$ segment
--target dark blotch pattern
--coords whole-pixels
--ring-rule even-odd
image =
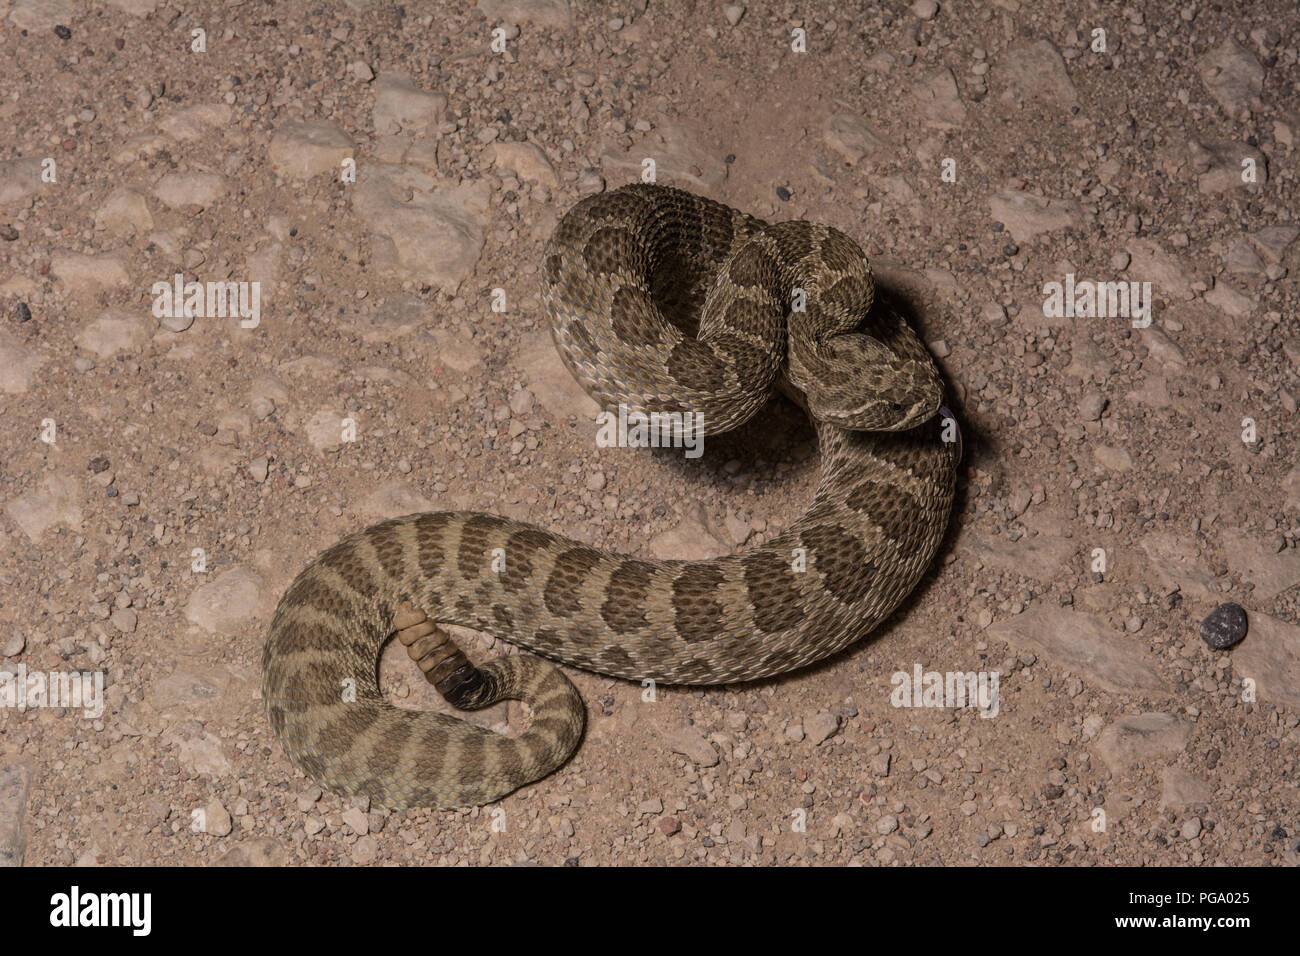
[[[865,313],[871,302],[873,293],[873,285],[866,275],[849,275],[840,279],[829,288],[823,291],[820,296],[822,302],[827,309],[840,312],[857,318]]]
[[[752,242],[746,246],[732,259],[728,272],[728,276],[732,282],[739,286],[751,286],[762,287],[768,284],[777,273],[776,264],[758,242]]]
[[[395,578],[400,577],[404,569],[403,557],[404,547],[397,534],[395,521],[387,521],[368,528],[364,533],[375,552],[379,562],[389,576]]]
[[[815,246],[817,229],[816,225],[805,221],[793,221],[780,224],[774,231],[781,239],[783,257],[790,262],[800,262],[812,254]]]
[[[630,286],[622,286],[613,297],[611,308],[611,323],[615,335],[629,346],[651,347],[659,343],[662,337],[662,321],[656,317],[655,308],[648,294],[643,290]]]
[[[456,762],[458,779],[462,786],[472,787],[480,782],[483,778],[486,753],[482,736],[474,735],[463,740]]]
[[[717,566],[709,563],[689,563],[684,566],[673,582],[673,604],[676,614],[676,629],[683,640],[689,643],[712,640],[720,631],[725,621],[725,611],[718,595],[718,589],[723,582],[723,575]]]
[[[463,577],[471,581],[484,573],[492,573],[492,559],[489,552],[492,533],[501,526],[502,520],[492,516],[476,514],[466,520],[462,529],[458,555],[458,568]],[[507,568],[509,563],[509,554],[506,558]]]
[[[278,634],[277,653],[285,656],[297,653],[315,651],[327,651],[338,641],[338,635],[319,627],[312,627],[296,624],[282,628]]]
[[[502,587],[509,592],[516,592],[527,585],[535,569],[535,564],[537,553],[549,547],[554,540],[553,536],[537,528],[527,528],[511,535],[505,547],[506,552],[505,569],[500,578]]]
[[[366,758],[366,769],[378,780],[382,780],[390,776],[397,766],[399,759],[412,731],[412,722],[408,720],[388,723],[384,726],[379,746],[373,748]]]
[[[578,547],[564,552],[558,558],[545,587],[544,598],[547,609],[556,616],[567,617],[573,615],[578,609],[578,593],[586,581],[588,574],[600,561],[601,553],[593,549]]]
[[[364,598],[379,591],[379,587],[350,541],[344,541],[322,553],[319,559],[320,564],[336,572],[351,589]]]
[[[862,480],[852,489],[846,499],[846,506],[880,524],[884,534],[892,540],[905,544],[924,531],[924,511],[920,503],[902,488],[883,485],[869,480]]]
[[[713,392],[721,390],[727,383],[726,369],[708,347],[693,339],[684,339],[672,349],[665,364],[672,377],[684,388]]]
[[[860,269],[866,257],[860,246],[850,237],[841,231],[831,228],[822,240],[820,248],[820,257],[827,268],[832,271],[849,271]]]
[[[321,730],[321,738],[330,741],[332,749],[343,753],[351,748],[359,737],[368,731],[378,717],[378,707],[358,701],[350,704],[345,704],[342,713],[337,717],[325,723]]]
[[[818,525],[806,529],[801,536],[808,551],[808,567],[810,572],[814,570],[823,576],[826,588],[843,603],[853,603],[861,599],[867,592],[878,571],[861,542],[839,525]]]
[[[602,618],[611,629],[619,633],[627,633],[647,627],[645,599],[653,572],[653,566],[645,562],[634,560],[625,560],[615,569],[611,576],[607,590],[608,596],[601,609]]]
[[[703,227],[701,235],[701,255],[704,261],[722,261],[729,252],[734,238],[733,216],[729,213],[723,212],[703,216]]]
[[[444,552],[443,538],[452,516],[450,512],[433,512],[419,515],[415,523],[417,550],[417,559],[420,567],[430,574],[434,574],[441,569]]]
[[[794,555],[765,549],[752,551],[744,556],[742,564],[750,602],[753,608],[755,625],[767,633],[775,633],[795,628],[804,618],[802,607],[803,597],[798,580],[801,573],[793,569]]]
[[[548,650],[556,650],[563,646],[564,641],[561,635],[552,628],[540,628],[534,632],[531,641],[532,645],[539,648],[544,652]]]
[[[776,356],[735,335],[724,334],[712,339],[714,347],[729,358],[733,364],[738,380],[746,387],[760,387],[770,381],[780,367]]]
[[[600,660],[603,665],[610,668],[614,671],[626,673],[631,670],[634,664],[629,654],[621,646],[613,645],[606,648],[601,652]]]
[[[315,576],[300,576],[291,586],[282,601],[287,606],[299,606],[306,607],[327,615],[337,615],[348,602],[345,597],[335,590],[324,580]]]
[[[634,272],[640,271],[635,267],[644,257],[641,245],[629,231],[621,227],[607,226],[596,230],[589,236],[583,248],[583,257],[589,269],[597,274],[606,274],[630,270]]]
[[[603,194],[598,194],[583,201],[592,206],[599,205],[602,218],[634,222],[639,222],[644,219],[647,211],[646,196],[637,194],[636,190],[620,191]]]

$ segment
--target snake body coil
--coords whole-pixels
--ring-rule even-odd
[[[650,415],[695,412],[709,435],[734,427],[757,413],[778,385],[800,397],[817,429],[823,471],[811,505],[798,521],[757,548],[704,561],[648,560],[610,553],[528,524],[477,512],[434,512],[394,518],[353,534],[321,553],[290,585],[274,614],[264,654],[263,693],[270,722],[294,764],[324,787],[390,807],[451,807],[491,802],[559,767],[579,744],[584,720],[583,704],[572,684],[551,663],[518,654],[473,667],[431,622],[473,627],[564,663],[616,677],[691,685],[730,683],[778,674],[815,662],[862,638],[893,611],[918,581],[941,543],[953,498],[958,446],[941,438],[939,378],[931,357],[903,319],[875,297],[868,261],[854,241],[834,229],[802,221],[769,225],[718,203],[667,187],[635,185],[582,200],[560,221],[543,255],[543,294],[557,348],[574,377],[603,407]],[[384,641],[405,626],[410,654],[454,704],[478,708],[502,699],[524,699],[534,711],[528,730],[511,739],[443,714],[400,710],[383,700],[376,662]]]

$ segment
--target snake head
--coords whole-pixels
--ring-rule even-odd
[[[847,429],[869,431],[900,431],[918,426],[936,415],[942,396],[942,383],[928,353],[897,349],[870,335],[855,332],[831,336],[804,349],[791,348],[790,381],[804,392],[810,413],[815,419]]]

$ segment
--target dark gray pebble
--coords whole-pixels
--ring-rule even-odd
[[[1201,637],[1212,650],[1223,650],[1233,647],[1247,635],[1248,622],[1245,610],[1238,604],[1229,602],[1218,605],[1201,623],[1199,629]]]

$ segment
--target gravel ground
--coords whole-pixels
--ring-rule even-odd
[[[1300,859],[1296,745],[1300,742],[1300,335],[1296,329],[1300,24],[1293,3],[890,3],[848,19],[841,4],[514,0],[439,5],[0,0],[0,408],[9,427],[0,432],[0,665],[6,671],[103,673],[104,710],[0,707],[0,862],[111,864],[725,863],[730,864],[1296,864]],[[283,587],[316,550],[377,517],[436,507],[493,510],[629,553],[689,557],[735,551],[790,524],[809,500],[818,462],[810,428],[782,401],[693,461],[671,452],[597,447],[587,401],[554,354],[539,303],[537,263],[556,218],[583,195],[638,179],[651,158],[656,176],[767,218],[822,220],[856,237],[943,363],[967,445],[952,531],[932,571],[899,614],[868,641],[811,670],[760,684],[700,690],[640,686],[569,670],[590,708],[587,739],[568,766],[491,807],[455,813],[383,810],[322,793],[290,766],[262,714],[258,670],[268,617]],[[260,282],[259,321],[154,314],[155,283]],[[896,673],[996,672],[997,709],[896,705]],[[1049,315],[1050,283],[1149,282],[1150,315]],[[380,673],[399,706],[443,707],[392,645]],[[1228,601],[1245,608],[1250,632],[1228,649],[1211,649],[1200,622]],[[1207,631],[1218,645],[1239,637],[1240,619],[1220,610]],[[502,707],[473,718],[501,729],[528,716]],[[508,648],[463,634],[475,657]]]

